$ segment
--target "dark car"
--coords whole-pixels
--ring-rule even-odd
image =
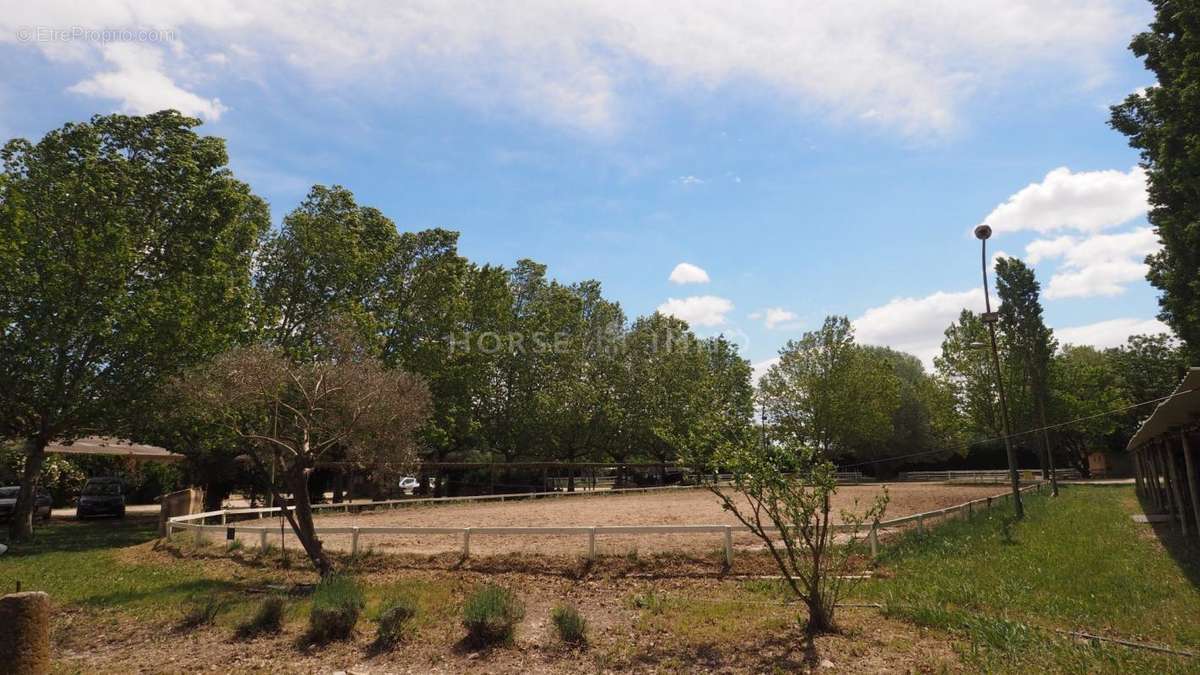
[[[92,516],[112,515],[122,519],[125,515],[125,484],[120,478],[90,478],[85,485],[77,505],[77,518],[81,519]]]
[[[20,488],[19,486],[0,487],[0,520],[8,520],[14,511]],[[52,504],[52,499],[47,491],[39,488],[36,493],[34,511],[33,515],[35,519],[39,517],[46,519],[50,519]]]

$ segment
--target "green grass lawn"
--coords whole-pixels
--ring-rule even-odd
[[[185,560],[170,566],[130,563],[118,558],[117,549],[151,540],[156,537],[156,519],[126,519],[84,522],[62,521],[38,527],[33,541],[15,546],[0,559],[0,591],[11,592],[19,584],[24,591],[48,591],[56,604],[101,609],[117,608],[138,615],[175,611],[189,597],[204,593],[235,589],[233,582],[208,577],[198,563]]]
[[[1137,504],[1132,487],[1067,486],[1059,497],[1029,496],[1025,522],[1013,523],[1010,510],[1001,506],[967,521],[948,522],[929,536],[910,535],[885,549],[879,561],[882,577],[861,587],[862,595],[885,603],[888,614],[947,630],[965,639],[965,656],[989,671],[1046,668],[1068,671],[1121,671],[1137,668],[1179,671],[1200,669],[1200,661],[1111,646],[1080,646],[1077,641],[1040,629],[1057,628],[1167,645],[1200,653],[1200,548],[1174,534],[1160,540],[1150,529],[1129,519]]]

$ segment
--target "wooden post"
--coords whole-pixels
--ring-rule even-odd
[[[353,556],[357,555],[359,546],[359,528],[354,526],[352,533],[352,548],[351,552]]]
[[[463,546],[462,557],[465,559],[469,557],[470,553],[470,541],[471,527],[466,527],[463,532]]]
[[[589,530],[588,543],[588,559],[593,561],[596,557],[596,550],[595,546],[596,534],[596,528],[592,526]]]
[[[1182,533],[1186,536],[1188,533],[1188,525],[1184,505],[1182,498],[1180,481],[1178,475],[1177,461],[1172,450],[1171,443],[1168,441],[1164,443],[1164,449],[1166,460],[1168,464],[1168,472],[1170,477],[1173,501],[1175,509],[1175,514],[1178,519]]]
[[[266,551],[268,547],[268,530],[264,528],[260,533],[260,551]]]
[[[725,526],[724,533],[724,545],[725,563],[727,567],[731,567],[733,561],[732,530],[731,526]]]
[[[1159,466],[1163,487],[1163,495],[1168,514],[1174,515],[1177,509],[1177,504],[1173,501],[1172,488],[1167,462],[1168,456],[1168,452],[1161,440],[1157,445],[1157,453]]]
[[[1185,470],[1187,475],[1189,490],[1193,513],[1193,523],[1196,528],[1197,534],[1200,535],[1200,486],[1197,485],[1198,481],[1196,467],[1196,463],[1192,455],[1192,448],[1185,431],[1181,431],[1180,435],[1183,452],[1185,460]]]
[[[1151,472],[1152,478],[1152,488],[1151,493],[1152,501],[1158,511],[1164,510],[1161,488],[1161,475],[1159,468],[1157,448],[1157,444],[1151,443],[1146,449],[1146,460]]]
[[[878,557],[878,537],[876,524],[873,524],[869,533],[869,540],[872,559]]]
[[[1144,497],[1144,490],[1142,476],[1141,465],[1139,459],[1139,453],[1136,448],[1132,457],[1135,476],[1135,488],[1136,494],[1140,497]]]
[[[923,514],[917,515],[917,530],[919,534],[923,535],[925,532],[924,522],[924,518]]]

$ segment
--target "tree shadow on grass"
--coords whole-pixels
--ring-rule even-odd
[[[1192,524],[1189,520],[1189,534],[1185,536],[1180,529],[1178,520],[1173,517],[1167,522],[1150,523],[1149,525],[1158,541],[1194,587],[1200,588],[1200,537],[1192,529]],[[1137,497],[1144,514],[1161,513],[1147,497]]]
[[[123,519],[75,520],[53,519],[44,524],[36,524],[33,539],[27,542],[12,544],[5,557],[20,557],[55,552],[78,552],[98,549],[127,547],[157,538],[157,516],[130,516]]]

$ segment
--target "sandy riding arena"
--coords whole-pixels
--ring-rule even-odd
[[[682,489],[617,495],[585,495],[521,500],[416,504],[391,510],[350,514],[340,513],[317,516],[317,527],[549,527],[562,526],[739,525],[734,516],[723,511],[717,498],[705,489]],[[598,555],[626,555],[674,552],[701,555],[718,552],[724,542],[720,533],[689,533],[685,534],[605,534],[596,538],[596,550]],[[1005,491],[998,485],[955,486],[907,483],[887,485],[890,500],[885,519],[938,509]],[[471,537],[470,548],[472,557],[502,554],[582,555],[587,549],[587,535],[517,535],[477,534]],[[415,535],[363,533],[360,540],[360,549],[388,553],[435,555],[462,549],[462,534],[427,534]],[[864,505],[883,489],[877,485],[840,487],[832,506],[834,511],[854,508],[855,500]],[[326,546],[338,550],[350,549],[350,535],[326,534],[321,536]],[[736,549],[758,548],[758,542],[749,533],[735,533],[733,542]]]

